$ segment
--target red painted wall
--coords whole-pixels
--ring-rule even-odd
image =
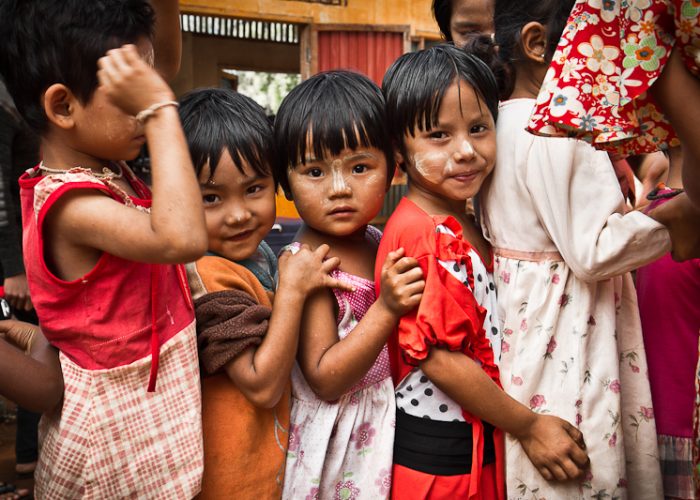
[[[403,53],[403,33],[399,32],[328,31],[323,30],[318,32],[318,71],[324,71],[334,69],[349,69],[358,71],[368,76],[379,85],[388,67]]]

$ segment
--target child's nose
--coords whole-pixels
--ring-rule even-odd
[[[472,145],[467,139],[463,139],[457,146],[457,148],[454,154],[455,160],[464,160],[471,159],[475,154],[475,152]]]
[[[248,221],[252,216],[251,212],[247,208],[243,206],[234,206],[229,212],[227,216],[226,223],[230,225],[234,225],[243,223]]]
[[[341,172],[333,171],[333,175],[331,177],[331,182],[330,191],[332,196],[346,196],[352,193],[351,187]]]

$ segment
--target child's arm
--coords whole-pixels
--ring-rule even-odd
[[[381,273],[381,294],[348,336],[341,340],[338,336],[334,308],[335,299],[325,291],[318,292],[309,298],[304,308],[299,353],[299,365],[309,385],[320,398],[327,401],[336,400],[361,379],[372,366],[390,334],[396,326],[400,317],[419,304],[424,286],[422,272],[415,259],[404,257],[403,248],[388,254]]]
[[[207,250],[207,240],[201,196],[177,112],[174,106],[167,106],[160,109],[145,122],[145,132],[152,160],[153,196],[151,213],[147,214],[121,204],[95,190],[83,189],[68,193],[57,201],[47,215],[47,224],[57,240],[66,241],[74,247],[96,249],[130,260],[145,262],[177,263],[195,260]],[[134,46],[128,45],[118,49],[110,50],[107,55],[99,60],[98,76],[101,88],[115,104],[128,114],[133,115],[157,103],[174,100],[174,95],[162,78],[140,58]]]
[[[171,81],[177,74],[179,70],[181,62],[182,41],[181,36],[179,14],[179,4],[178,0],[151,0],[150,2],[155,12],[156,17],[154,38],[153,42],[155,61],[155,67],[163,78],[167,81]]]
[[[700,132],[697,126],[697,111],[700,107],[700,80],[691,74],[686,67],[678,50],[674,48],[663,71],[650,90],[652,94],[669,120],[682,143],[683,149],[683,186],[695,206],[700,210]]]
[[[700,205],[693,204],[685,192],[673,199],[649,212],[650,216],[667,226],[673,243],[672,256],[677,261],[700,258]]]
[[[531,149],[524,181],[541,222],[566,263],[580,280],[591,282],[603,280],[628,272],[660,257],[671,249],[667,228],[640,212],[621,213],[624,203],[613,168],[606,153],[594,151],[593,147],[581,141],[569,139],[535,138]]]
[[[536,414],[509,396],[493,382],[483,370],[470,358],[460,352],[452,352],[442,348],[433,347],[426,359],[419,364],[423,372],[433,383],[468,412],[507,432],[518,439],[533,464],[546,480],[557,480],[562,481],[581,478],[588,466],[589,462],[581,432],[566,421],[557,417]]]
[[[246,397],[258,407],[271,408],[277,404],[289,380],[297,350],[301,317],[305,300],[312,292],[330,287],[351,291],[352,287],[346,283],[331,277],[327,274],[339,265],[339,259],[334,257],[324,260],[329,250],[328,245],[321,245],[314,252],[303,246],[294,256],[286,252],[279,257],[279,285],[275,294],[274,302],[267,332],[260,345],[248,348],[225,366],[226,373]]]
[[[63,396],[63,379],[57,350],[50,345],[37,326],[14,320],[0,321],[0,394],[13,401],[23,407],[36,412],[45,412],[54,408],[61,400]],[[6,339],[13,343],[33,336],[30,356],[5,340]],[[26,344],[21,346],[26,349]]]

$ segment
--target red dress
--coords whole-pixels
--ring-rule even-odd
[[[123,165],[123,171],[139,197],[130,197],[108,179],[96,179],[88,169],[77,168],[61,174],[41,176],[38,168],[28,171],[20,180],[24,234],[24,258],[31,295],[45,336],[59,350],[64,379],[65,393],[62,408],[42,419],[42,447],[35,477],[37,498],[120,498],[129,497],[190,498],[199,491],[202,470],[201,411],[198,364],[192,303],[182,266],[137,263],[103,253],[95,267],[81,278],[71,281],[61,280],[50,271],[44,259],[44,221],[51,208],[64,194],[77,189],[97,190],[135,209],[147,211],[150,206],[150,191]]]
[[[377,254],[375,282],[379,296],[381,268],[389,252],[404,247],[406,255],[417,259],[424,274],[426,283],[421,302],[416,310],[404,316],[388,341],[391,369],[395,387],[399,385],[428,355],[433,346],[461,352],[479,362],[486,373],[500,386],[499,374],[491,344],[484,330],[484,323],[487,312],[477,301],[472,291],[474,287],[474,275],[472,261],[475,250],[462,237],[460,224],[453,217],[428,215],[410,200],[404,197],[387,223]],[[484,449],[484,423],[463,409],[461,413],[465,421],[471,425],[473,447],[470,474],[452,475],[428,474],[397,465],[395,457],[392,497],[397,498],[436,498],[446,491],[461,498],[504,498],[503,453],[503,436],[500,430],[494,431],[495,465],[483,467],[482,461]],[[446,261],[466,271],[466,282],[459,281],[445,268]]]
[[[604,0],[578,0],[573,9],[540,91],[528,128],[533,133],[545,136],[575,136],[592,143],[595,147],[620,154],[636,154],[647,153],[679,144],[674,131],[647,92],[661,73],[673,48],[680,51],[687,68],[696,76],[700,75],[698,64],[700,49],[700,0],[638,0],[631,2]]]

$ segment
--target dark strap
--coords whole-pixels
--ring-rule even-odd
[[[472,425],[463,421],[453,422],[439,421],[416,417],[408,414],[404,411],[397,410],[394,449],[394,463],[421,472],[434,475],[447,476],[470,474],[472,466],[472,454],[473,448]],[[495,449],[493,435],[494,427],[484,421],[484,435],[483,466],[495,462]]]

